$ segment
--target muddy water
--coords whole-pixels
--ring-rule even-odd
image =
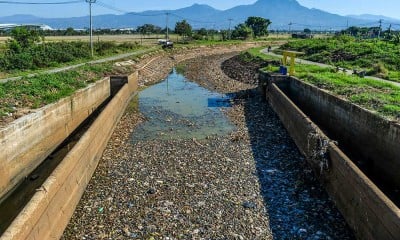
[[[212,92],[204,88],[193,82],[188,81],[184,76],[178,73],[174,69],[164,81],[156,85],[150,87],[144,90],[140,93],[138,98],[134,100],[138,105],[138,109],[147,120],[137,128],[133,137],[134,142],[145,140],[162,139],[204,139],[205,137],[214,135],[221,136],[233,131],[235,128],[221,111],[221,108],[230,107],[231,105],[229,97],[223,94]]]

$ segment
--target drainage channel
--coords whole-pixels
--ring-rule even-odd
[[[379,172],[373,171],[374,166],[371,162],[371,159],[365,159],[358,151],[363,151],[353,146],[352,142],[346,141],[340,133],[337,126],[333,126],[329,125],[328,121],[315,110],[310,104],[310,103],[298,97],[294,91],[288,84],[284,83],[276,84],[296,105],[300,107],[305,114],[310,117],[312,121],[316,123],[319,127],[330,139],[334,139],[340,143],[340,148],[363,173],[368,176],[391,201],[398,207],[400,207],[400,191],[399,186],[396,186],[395,183],[391,182],[385,178],[384,174],[380,174]],[[397,171],[394,168],[393,171]]]
[[[24,207],[27,204],[37,191],[46,191],[46,189],[42,189],[41,186],[71,150],[88,129],[111,100],[114,94],[106,100],[66,139],[28,176],[11,191],[5,198],[0,200],[0,236],[3,234]]]

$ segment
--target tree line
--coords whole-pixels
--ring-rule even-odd
[[[268,27],[271,23],[271,20],[260,17],[252,16],[247,19],[244,23],[240,23],[232,29],[225,29],[221,30],[201,28],[201,29],[194,30],[188,21],[184,20],[176,22],[174,29],[168,29],[168,32],[180,35],[185,39],[193,39],[197,40],[202,39],[207,39],[216,34],[221,34],[221,38],[224,40],[231,39],[244,39],[255,38],[268,35]],[[165,26],[164,28],[151,24],[145,24],[133,29],[134,28],[120,29],[95,29],[93,34],[100,35],[109,35],[132,34],[140,34],[144,36],[154,34],[166,34],[167,30]],[[83,36],[89,34],[89,29],[78,30],[70,27],[66,29],[52,30],[44,30],[27,28],[30,30],[34,30],[38,32],[40,36]],[[0,35],[6,36],[10,36],[13,32],[4,30],[0,30]]]
[[[396,31],[392,30],[391,26],[388,27],[388,29],[384,30],[380,27],[362,27],[352,26],[340,32],[340,34],[346,35],[350,35],[357,38],[379,38],[386,41],[390,41],[397,44],[400,44],[400,31]]]

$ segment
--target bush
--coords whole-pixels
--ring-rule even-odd
[[[374,76],[381,78],[385,78],[384,79],[388,78],[389,72],[386,68],[383,63],[379,62],[379,63],[373,65],[372,69],[366,74]]]
[[[96,53],[100,55],[104,55],[109,51],[116,48],[116,44],[113,42],[99,42],[94,45]]]
[[[132,43],[130,42],[124,42],[120,44],[119,47],[123,49],[127,49],[132,50],[137,49],[139,47],[139,43],[137,42]]]
[[[90,59],[91,57],[89,44],[86,42],[54,42],[38,44],[34,44],[28,48],[27,48],[22,51],[20,45],[14,41],[10,41],[9,46],[10,48],[5,51],[2,57],[0,54],[0,70],[4,71],[21,70],[31,70],[56,66],[60,64],[85,59]],[[135,43],[124,43],[119,45],[113,42],[104,42],[102,41],[95,44],[95,48],[96,54],[101,56],[122,51],[137,49],[139,44]]]
[[[33,59],[30,53],[28,52],[24,52],[20,53],[10,53],[6,55],[5,61],[7,69],[8,70],[28,69],[34,69],[33,63]]]

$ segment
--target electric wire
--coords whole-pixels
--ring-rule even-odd
[[[13,1],[0,1],[0,4],[6,4],[23,5],[60,5],[71,4],[82,3],[85,1],[79,0],[75,0],[73,1],[52,2],[31,2]]]

